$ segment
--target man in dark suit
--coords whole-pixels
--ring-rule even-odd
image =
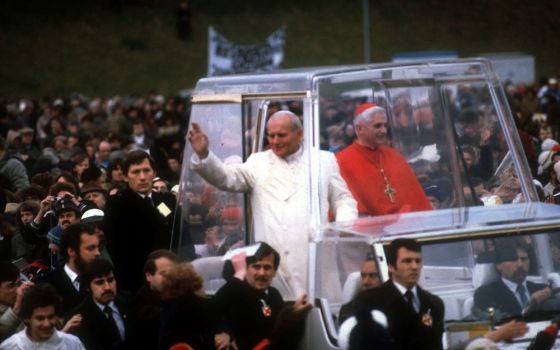
[[[216,315],[221,315],[227,331],[235,341],[239,349],[264,348],[264,344],[272,343],[272,349],[290,349],[294,348],[303,332],[305,316],[311,307],[307,300],[307,295],[303,294],[297,299],[291,308],[286,306],[282,297],[277,289],[271,286],[272,281],[276,274],[280,261],[280,254],[266,243],[257,243],[256,250],[253,255],[249,256],[244,252],[234,255],[231,260],[235,273],[233,278],[228,279],[227,283],[220,288],[212,300],[214,304]]]
[[[83,275],[83,281],[89,294],[84,300],[73,312],[74,315],[79,314],[81,317],[81,322],[72,332],[79,337],[87,350],[118,349],[124,349],[127,335],[127,310],[126,303],[117,296],[117,287],[111,263],[103,259],[97,259],[86,266]]]
[[[128,154],[123,165],[123,171],[128,185],[126,189],[115,196],[111,197],[107,203],[105,219],[105,231],[108,249],[114,264],[116,278],[119,282],[119,289],[134,293],[142,286],[144,280],[143,271],[143,266],[149,254],[156,249],[170,249],[172,230],[178,233],[179,225],[175,221],[175,213],[176,199],[172,194],[152,192],[152,182],[155,175],[155,165],[153,160],[145,151],[137,150]]]
[[[422,267],[421,247],[415,240],[407,239],[395,239],[388,248],[387,257],[391,279],[379,287],[363,291],[356,297],[356,313],[365,310],[377,309],[385,313],[388,321],[388,328],[395,344],[395,349],[409,350],[437,350],[443,348],[441,340],[444,329],[444,304],[440,298],[424,290],[417,285]]]
[[[366,290],[371,288],[375,288],[381,285],[381,280],[378,271],[376,259],[374,254],[368,253],[366,257],[362,264],[360,271],[360,284],[359,289],[357,292]],[[342,324],[345,320],[351,316],[355,308],[355,298],[346,303],[341,306],[339,313],[339,324]]]
[[[99,248],[99,240],[93,227],[89,225],[81,223],[74,223],[66,228],[63,232],[60,239],[60,253],[66,263],[63,267],[52,271],[39,280],[39,282],[46,282],[51,284],[56,290],[63,300],[61,311],[64,317],[85,298],[85,294],[81,288],[81,275],[86,264],[90,263],[100,255]]]
[[[511,246],[505,246],[497,247],[495,253],[495,266],[501,276],[499,280],[489,284],[481,286],[475,291],[474,298],[474,303],[475,307],[484,311],[491,307],[506,315],[520,315],[524,309],[531,305],[531,307],[540,307],[545,301],[551,297],[552,291],[547,285],[530,282],[526,278],[530,269],[529,247],[521,241],[517,241]]]
[[[136,348],[157,349],[160,335],[160,322],[163,303],[162,305],[163,276],[174,266],[179,262],[179,258],[172,252],[168,250],[160,249],[150,253],[144,266],[145,282],[132,299],[130,303],[130,309],[131,311],[129,319],[130,325],[130,333],[128,337],[129,348]]]

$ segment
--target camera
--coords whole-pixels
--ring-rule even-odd
[[[64,196],[59,196],[55,197],[55,202],[58,202],[59,200],[66,199],[72,200],[73,198],[73,196],[69,194],[65,194]]]

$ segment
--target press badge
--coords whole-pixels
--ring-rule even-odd
[[[161,214],[165,217],[167,217],[171,212],[171,211],[162,201],[157,207],[157,208]]]

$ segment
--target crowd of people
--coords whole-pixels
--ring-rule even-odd
[[[294,113],[284,110],[273,113],[267,122],[268,151],[253,155],[245,162],[221,160],[212,153],[207,135],[196,122],[189,130],[189,101],[183,97],[168,98],[158,95],[87,99],[77,94],[69,98],[38,101],[23,99],[3,104],[0,113],[0,257],[3,265],[0,271],[0,340],[5,340],[0,349],[25,348],[29,342],[67,343],[69,348],[103,349],[133,346],[166,349],[183,342],[194,348],[288,348],[300,337],[302,316],[311,307],[305,297],[307,237],[287,234],[304,225],[305,217],[301,205],[306,201],[299,178],[302,167],[302,124]],[[374,215],[453,206],[453,198],[445,195],[445,182],[432,183],[433,176],[422,177],[422,164],[410,166],[388,143],[390,132],[384,107],[352,101],[350,108],[327,106],[321,112],[332,121],[322,129],[324,174],[323,220],[350,220],[361,214]],[[542,200],[555,202],[560,192],[560,103],[560,87],[553,77],[539,86],[507,85],[506,90],[521,141]],[[188,165],[210,184],[226,190],[251,193],[257,239],[262,242],[253,254],[231,259],[233,273],[212,300],[203,296],[202,279],[193,268],[167,249],[179,246],[180,257],[223,255],[230,248],[243,245],[242,212],[238,206],[224,205],[215,213],[201,205],[204,188],[192,195],[191,208],[180,208],[176,202],[186,135],[194,153]],[[484,112],[468,110],[469,92],[465,90],[460,110],[455,117],[467,176],[465,192],[477,192],[472,204],[489,192],[505,203],[517,200],[515,175],[506,171],[496,186],[487,170],[497,168],[502,140],[491,138]],[[418,320],[430,330],[429,338],[420,335],[427,330],[420,327],[418,341],[437,342],[441,324],[433,334],[433,322],[442,322],[443,306],[416,286],[417,279],[410,282],[416,294],[409,300],[418,315],[431,317]],[[296,301],[290,308],[270,284],[275,275],[284,281]],[[397,247],[389,264],[399,279],[399,248],[413,255],[420,251],[415,244]],[[361,191],[361,172],[377,173],[375,192]],[[189,234],[183,234],[176,210],[184,210]],[[372,308],[376,301],[367,292],[357,301]],[[405,182],[397,180],[405,169],[409,175]],[[427,299],[434,305],[427,308],[419,300]],[[414,202],[402,195],[414,191]],[[21,282],[21,270],[30,280]],[[409,343],[396,348],[411,348]],[[390,325],[393,317],[387,309]],[[403,108],[403,124],[407,113]]]

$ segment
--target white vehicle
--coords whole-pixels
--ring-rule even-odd
[[[383,246],[397,237],[415,237],[423,246],[423,273],[420,285],[445,301],[445,319],[448,329],[469,329],[467,321],[488,320],[488,310],[473,310],[473,295],[476,288],[497,277],[492,264],[480,264],[481,257],[492,253],[493,247],[504,240],[523,239],[532,249],[529,279],[547,284],[560,279],[560,239],[554,237],[560,232],[560,206],[540,202],[504,92],[488,61],[481,59],[456,60],[298,69],[273,73],[206,78],[199,81],[192,97],[191,122],[198,122],[209,137],[211,150],[226,162],[242,162],[252,153],[266,149],[265,123],[272,110],[288,107],[302,118],[304,129],[304,153],[307,158],[306,185],[308,189],[307,226],[301,229],[310,236],[308,259],[308,293],[315,306],[309,316],[301,349],[339,349],[337,316],[340,306],[351,299],[356,291],[360,265],[367,252],[375,252],[383,281],[389,279]],[[320,150],[338,151],[353,141],[352,115],[356,105],[369,102],[385,107],[389,121],[392,146],[407,159],[423,187],[436,186],[438,190],[430,193],[436,210],[360,218],[353,222],[322,224],[319,216]],[[242,244],[253,242],[252,219],[248,197],[243,194],[223,192],[204,182],[189,166],[192,150],[187,142],[179,193],[183,225],[176,250],[186,256],[190,251],[187,242],[194,242],[199,257],[193,263],[203,276],[208,294],[215,292],[224,282],[221,278],[222,259],[210,247],[222,238],[218,228],[204,232],[210,220],[216,220],[224,208],[233,208],[241,216]],[[543,312],[530,312],[527,316],[541,321],[560,311],[553,308]],[[466,125],[459,115],[471,110],[479,116],[475,124]],[[543,323],[537,323],[518,346],[525,349],[534,333],[543,328]],[[448,344],[468,335],[466,330],[446,338]],[[481,146],[480,137],[481,132],[490,133],[489,143]],[[324,278],[327,266],[333,278]],[[468,167],[473,163],[479,167],[475,171]]]

